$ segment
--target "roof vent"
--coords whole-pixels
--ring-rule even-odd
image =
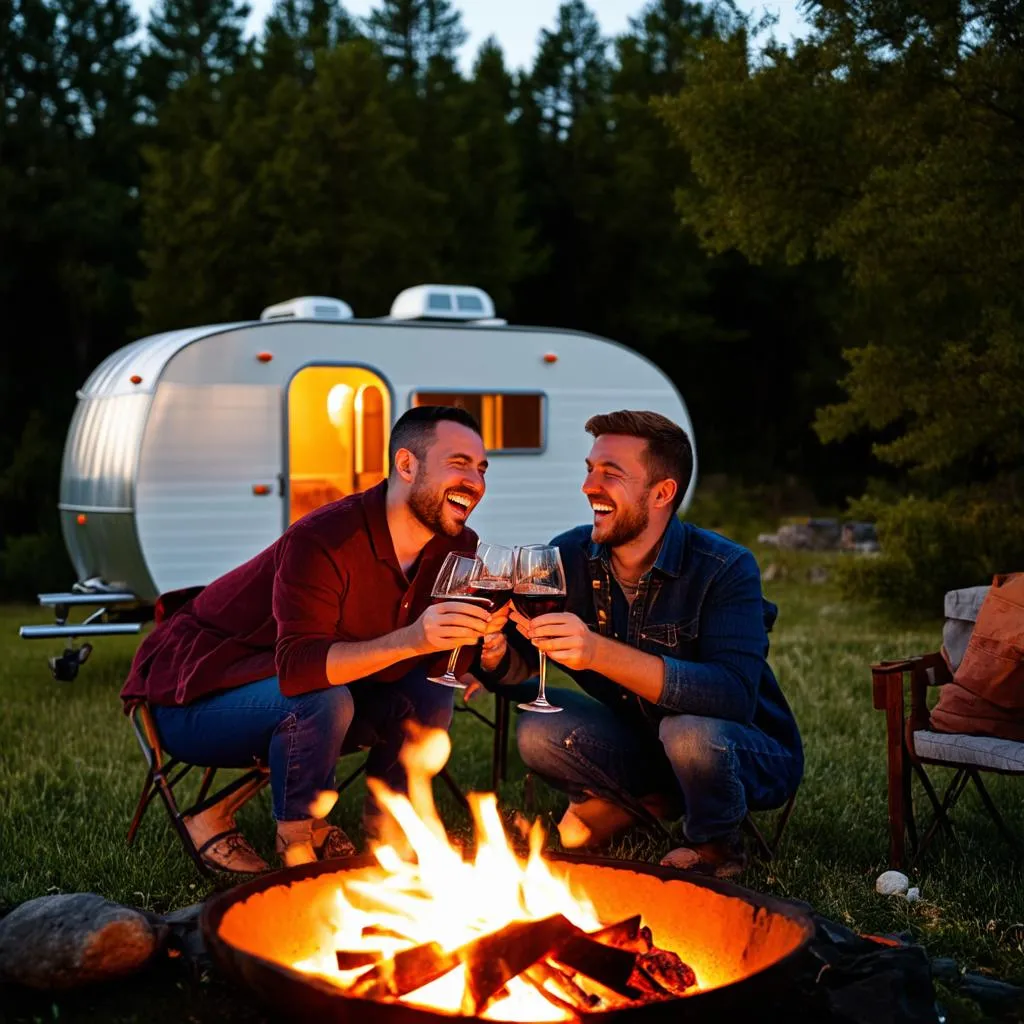
[[[456,285],[424,284],[406,289],[399,294],[393,302],[390,315],[392,319],[411,320],[417,319],[459,321],[482,321],[495,322],[495,312],[493,300],[484,290],[472,286]]]
[[[322,296],[302,296],[264,308],[260,315],[260,321],[291,319],[341,320],[353,319],[354,314],[352,308],[340,299]]]

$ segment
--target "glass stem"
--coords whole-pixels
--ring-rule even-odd
[[[454,672],[459,652],[461,649],[461,645],[453,650],[451,654],[445,675],[454,678]]]
[[[540,682],[537,700],[538,703],[546,703],[545,689],[546,683],[546,669],[547,661],[546,652],[540,651]]]

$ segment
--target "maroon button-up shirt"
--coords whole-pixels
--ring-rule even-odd
[[[473,552],[478,539],[468,527],[457,537],[436,536],[424,547],[411,582],[398,564],[386,517],[386,480],[376,487],[321,507],[291,526],[277,541],[249,561],[217,579],[152,630],[139,647],[121,695],[125,702],[141,698],[160,706],[180,705],[277,674],[283,694],[290,696],[328,687],[326,665],[328,649],[337,641],[370,641],[415,621],[431,602],[432,585],[448,551]],[[384,682],[398,680],[425,657],[442,669],[448,653],[402,660],[369,677]],[[463,649],[460,670],[472,660],[473,648]]]

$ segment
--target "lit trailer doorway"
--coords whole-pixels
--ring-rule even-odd
[[[302,369],[292,378],[287,391],[288,458],[288,524],[292,523],[322,505],[370,488],[384,479],[387,471],[387,451],[391,420],[391,396],[383,379],[371,370],[356,366],[312,365]]]

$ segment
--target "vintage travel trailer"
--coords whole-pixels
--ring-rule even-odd
[[[590,415],[618,408],[655,409],[691,430],[684,400],[660,369],[622,344],[572,330],[511,326],[496,318],[492,301],[482,290],[463,286],[423,285],[401,292],[387,318],[360,319],[338,298],[306,297],[268,307],[257,321],[196,327],[143,338],[111,354],[79,390],[64,452],[59,500],[63,535],[79,580],[67,594],[40,594],[40,602],[56,609],[56,625],[22,627],[25,638],[77,637],[138,631],[160,593],[205,584],[263,549],[300,517],[320,505],[373,485],[386,476],[389,428],[404,411],[419,404],[458,404],[478,416],[489,455],[488,490],[469,523],[483,539],[507,545],[542,542],[591,515],[580,489],[589,444],[582,425]],[[75,670],[86,655],[68,648],[54,672]],[[82,624],[67,622],[76,606],[95,609]]]

